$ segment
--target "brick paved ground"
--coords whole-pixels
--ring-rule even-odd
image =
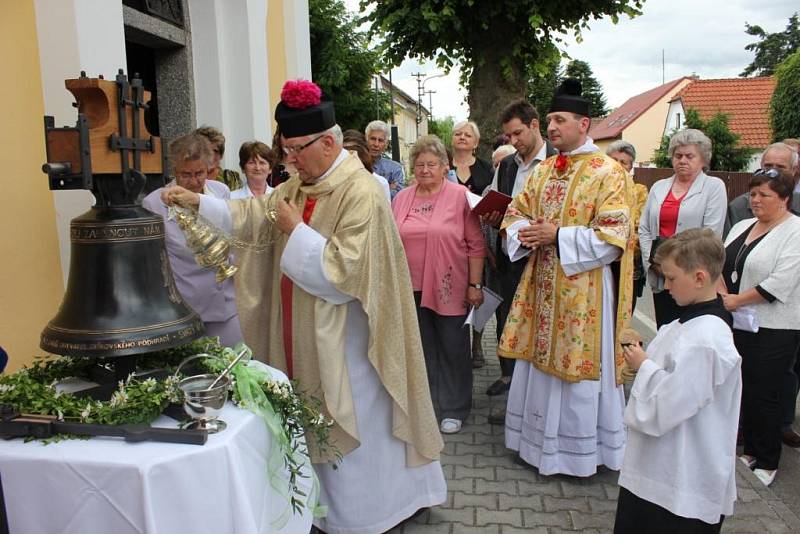
[[[460,433],[446,436],[442,462],[448,483],[448,499],[445,504],[425,512],[413,521],[393,530],[392,534],[463,534],[473,533],[500,534],[529,533],[552,534],[564,532],[605,533],[612,531],[618,490],[617,473],[605,469],[587,480],[563,476],[540,476],[534,468],[517,460],[515,454],[505,448],[503,427],[490,425],[487,420],[489,413],[502,408],[506,398],[491,398],[485,395],[486,388],[499,376],[493,323],[489,323],[483,343],[488,365],[475,372],[472,413]],[[737,479],[739,500],[736,506],[735,515],[724,522],[723,533],[800,533],[800,510],[791,510],[769,488],[765,488],[744,466],[738,466]]]

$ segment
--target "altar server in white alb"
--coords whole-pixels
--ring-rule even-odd
[[[737,429],[742,388],[741,359],[734,345],[731,327],[733,320],[716,291],[715,284],[723,268],[725,251],[719,238],[711,229],[690,229],[675,235],[658,248],[655,259],[664,275],[665,286],[682,310],[681,317],[662,327],[645,352],[637,345],[625,345],[625,357],[630,367],[638,370],[625,413],[628,440],[619,481],[620,489],[614,534],[663,533],[719,533],[724,517],[732,514],[736,493],[735,473]]]
[[[208,179],[208,171],[213,159],[213,148],[205,136],[193,133],[175,139],[169,146],[169,165],[175,179],[164,188],[157,189],[143,199],[142,206],[163,217],[165,222],[165,238],[169,260],[176,286],[183,298],[201,317],[208,336],[218,336],[223,346],[233,346],[243,339],[237,311],[234,283],[230,278],[220,283],[215,280],[216,269],[198,266],[194,253],[187,247],[185,235],[175,220],[168,220],[168,209],[160,197],[163,190],[177,185],[195,193],[201,193],[219,199],[229,199],[230,189],[221,182]]]
[[[175,188],[164,193],[165,201],[197,208],[210,220],[232,232],[240,241],[261,244],[251,250],[236,251],[240,282],[250,289],[251,300],[239,302],[245,339],[259,357],[297,381],[298,387],[321,401],[325,415],[336,421],[331,430],[332,441],[343,457],[337,470],[332,467],[333,456],[309,443],[315,470],[321,481],[321,504],[328,506],[328,515],[315,521],[316,526],[329,534],[370,534],[387,531],[422,508],[443,503],[447,497],[445,481],[439,458],[443,443],[432,407],[409,273],[394,220],[381,188],[355,154],[342,149],[342,131],[336,123],[333,103],[321,98],[320,88],[308,81],[289,81],[284,87],[275,114],[281,133],[285,162],[297,169],[297,174],[263,197],[227,202]]]
[[[624,396],[621,384],[622,349],[614,340],[627,326],[631,316],[632,264],[631,177],[618,163],[599,150],[588,136],[590,109],[577,80],[566,79],[554,96],[548,118],[548,138],[559,153],[538,164],[510,205],[501,227],[505,234],[510,261],[526,262],[498,348],[498,354],[516,360],[506,412],[506,447],[519,452],[520,457],[544,475],[561,474],[584,477],[594,475],[599,464],[618,470],[622,460],[625,438],[623,422]]]

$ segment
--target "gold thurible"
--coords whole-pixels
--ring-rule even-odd
[[[195,255],[196,262],[202,267],[218,269],[215,276],[217,284],[232,276],[238,271],[238,267],[231,264],[229,260],[231,245],[230,241],[221,230],[215,227],[209,222],[194,211],[182,208],[173,207],[169,210],[186,237],[187,245]]]
[[[642,346],[642,337],[637,331],[631,328],[627,328],[620,331],[619,340],[622,345],[634,344]],[[632,369],[626,362],[624,362],[621,371],[621,377],[625,383],[631,383],[636,379],[637,370]]]

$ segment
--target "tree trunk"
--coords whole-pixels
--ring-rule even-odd
[[[516,62],[512,62],[510,76],[504,76],[502,70],[501,59],[511,57],[510,40],[486,48],[483,52],[483,61],[477,62],[472,71],[468,85],[468,103],[470,110],[470,119],[478,124],[481,135],[480,145],[478,149],[478,155],[489,160],[491,155],[492,145],[496,136],[502,132],[500,121],[500,112],[513,100],[525,97],[527,90],[527,85],[524,66]]]

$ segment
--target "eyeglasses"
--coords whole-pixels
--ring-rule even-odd
[[[321,134],[308,142],[302,145],[294,147],[282,147],[283,152],[287,155],[295,155],[299,153],[314,143],[326,134]]]
[[[206,178],[208,170],[203,170],[192,173],[193,172],[180,172],[176,173],[177,177],[183,180],[190,180],[194,178],[196,180],[200,180]]]
[[[773,180],[778,179],[780,175],[780,170],[773,168],[766,169],[759,169],[754,172],[754,176],[765,176]]]
[[[427,169],[432,170],[437,168],[440,164],[441,163],[435,162],[426,162],[428,163],[415,164],[414,167],[415,170],[419,170],[421,171],[427,168]]]

